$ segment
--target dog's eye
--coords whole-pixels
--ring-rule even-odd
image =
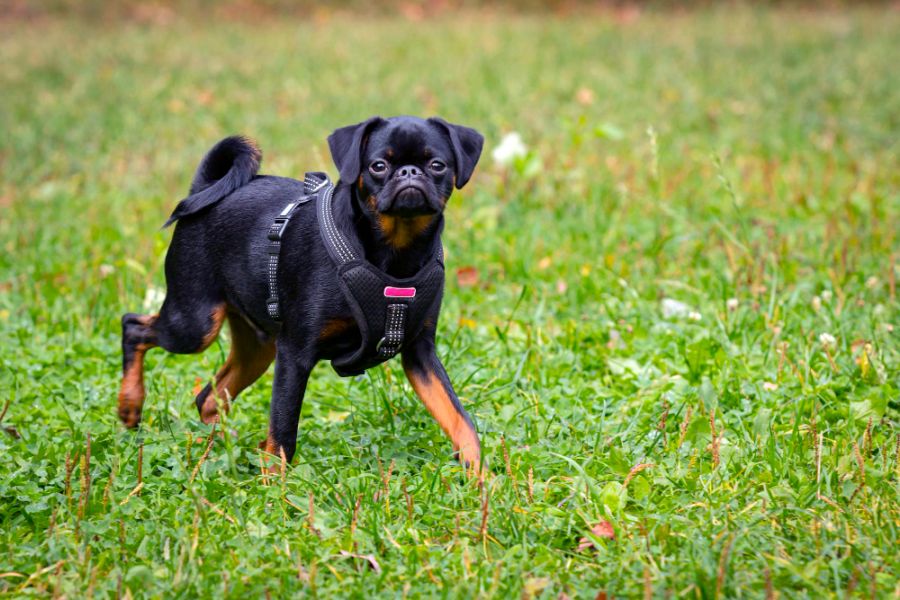
[[[446,165],[443,161],[435,160],[430,163],[429,167],[433,173],[441,173],[446,170]]]
[[[386,162],[382,160],[376,160],[371,164],[369,168],[372,174],[378,176],[382,175],[386,172],[388,167]]]

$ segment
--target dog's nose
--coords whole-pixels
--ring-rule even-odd
[[[418,167],[410,165],[406,165],[399,168],[396,172],[396,176],[402,179],[410,179],[422,175],[422,171]]]

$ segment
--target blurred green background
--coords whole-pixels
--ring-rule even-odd
[[[900,167],[900,12],[891,5],[550,5],[393,4],[382,9],[282,4],[56,3],[36,5],[14,2],[0,22],[0,411],[0,593],[11,596],[371,595],[573,597],[616,596],[761,597],[776,589],[787,597],[897,596],[900,535],[897,258]],[[187,188],[200,157],[220,137],[243,132],[261,144],[264,173],[300,177],[305,170],[333,170],[324,139],[333,129],[375,115],[435,115],[482,130],[487,144],[476,177],[450,203],[446,233],[448,284],[438,348],[481,433],[489,468],[483,485],[465,479],[449,458],[450,446],[393,364],[348,381],[318,367],[304,404],[297,458],[282,480],[264,486],[256,443],[265,436],[270,374],[243,395],[202,462],[208,429],[197,421],[191,390],[214,374],[229,348],[224,338],[201,357],[148,354],[148,399],[140,432],[124,432],[115,418],[121,313],[154,310],[164,289],[162,265],[171,231],[158,229]],[[520,134],[526,152],[509,162],[491,156],[511,132]],[[589,535],[606,521],[616,539]]]

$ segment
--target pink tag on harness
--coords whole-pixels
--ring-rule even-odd
[[[386,286],[384,289],[384,296],[391,298],[414,298],[416,294],[416,287],[398,287]]]

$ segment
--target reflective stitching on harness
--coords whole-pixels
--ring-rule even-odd
[[[387,311],[384,336],[379,343],[376,348],[379,355],[385,358],[390,358],[396,355],[399,351],[404,340],[407,304],[388,304]]]
[[[280,304],[278,296],[277,276],[281,247],[281,239],[297,207],[308,202],[314,196],[302,195],[299,199],[286,205],[274,220],[267,233],[267,237],[269,241],[268,254],[269,255],[267,268],[269,296],[266,302],[266,306],[269,317],[276,321],[280,321]]]
[[[325,198],[327,210],[327,216],[335,238],[346,254],[350,258],[347,260],[353,260],[356,258],[355,254],[338,230],[334,220],[331,203],[333,198],[333,187],[328,190]]]
[[[331,201],[333,197],[334,186],[329,186],[326,190],[325,195],[320,203],[320,210],[328,240],[331,246],[335,251],[343,262],[348,262],[356,259],[355,254],[338,230],[334,222],[331,207]]]

